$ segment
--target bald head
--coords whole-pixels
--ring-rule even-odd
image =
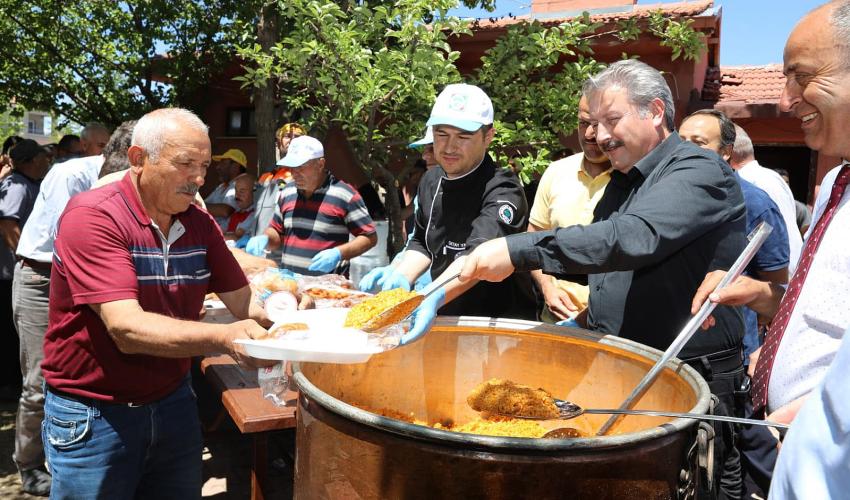
[[[110,131],[108,127],[98,122],[91,122],[86,124],[80,134],[80,145],[83,156],[92,156],[101,154],[103,150],[110,138]]]
[[[808,13],[795,27],[785,44],[783,70],[787,78],[780,100],[780,109],[799,119],[806,143],[809,148],[831,156],[847,157],[850,153],[850,140],[846,133],[846,117],[850,112],[850,90],[846,84],[850,71],[850,46],[848,40],[850,33],[850,0],[838,0],[823,5]]]
[[[139,147],[144,150],[150,161],[156,162],[164,146],[179,132],[191,130],[207,135],[208,127],[195,114],[188,110],[180,108],[162,108],[151,112],[145,115],[138,121],[133,130],[131,145]]]

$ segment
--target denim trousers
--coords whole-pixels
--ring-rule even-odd
[[[12,290],[12,302],[13,318],[19,338],[19,356],[23,382],[16,420],[14,459],[19,470],[30,470],[44,465],[44,453],[41,434],[41,425],[44,413],[43,379],[40,366],[43,358],[43,342],[48,323],[48,307],[50,276],[50,269],[33,269],[18,262],[15,267]]]
[[[45,402],[45,418],[42,428],[45,451],[52,476],[51,499],[200,499],[202,483],[202,438],[195,397],[188,377],[175,391],[158,401],[138,406],[104,402],[60,394],[47,387]]]

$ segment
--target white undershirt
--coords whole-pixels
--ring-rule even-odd
[[[814,389],[823,378],[839,346],[844,333],[850,325],[850,201],[850,187],[839,202],[839,207],[829,224],[818,247],[776,355],[768,388],[768,410],[773,411]],[[839,168],[835,168],[825,175],[815,204],[813,220],[810,229],[814,227],[823,213]]]

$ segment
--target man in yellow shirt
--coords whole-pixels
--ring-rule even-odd
[[[590,122],[589,107],[584,95],[579,102],[579,117],[578,136],[582,152],[554,162],[549,166],[541,178],[530,214],[528,232],[592,223],[594,209],[610,179],[611,164],[596,142],[595,131]],[[587,286],[570,281],[560,280],[536,270],[531,272],[532,278],[546,301],[540,317],[544,322],[553,323],[574,318],[587,306],[589,292]]]

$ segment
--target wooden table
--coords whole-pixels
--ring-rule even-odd
[[[243,371],[229,355],[218,355],[204,358],[201,362],[201,370],[211,385],[221,392],[221,398],[223,405],[236,425],[243,434],[251,434],[253,441],[253,455],[251,473],[251,498],[255,500],[264,500],[267,486],[268,432],[296,427],[295,406],[277,407],[270,401],[263,398],[257,382],[256,370]],[[298,394],[290,391],[286,396],[287,401],[294,401]]]

